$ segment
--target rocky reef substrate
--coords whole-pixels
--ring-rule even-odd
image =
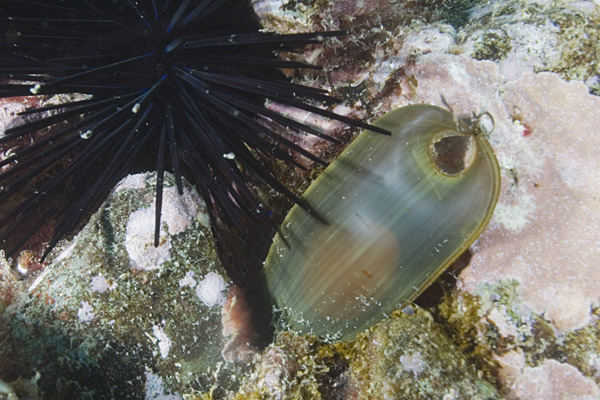
[[[242,291],[232,284],[216,255],[201,202],[189,185],[182,198],[166,189],[161,246],[153,248],[153,210],[153,176],[141,175],[125,179],[73,242],[60,244],[44,266],[25,256],[19,258],[23,274],[16,272],[4,259],[0,264],[0,398],[265,399],[336,399],[417,398],[470,399],[596,399],[600,397],[600,303],[599,190],[600,106],[597,38],[600,13],[598,2],[535,1],[469,2],[400,2],[378,1],[293,2],[268,0],[253,2],[266,29],[281,32],[298,32],[319,29],[353,29],[350,35],[301,55],[325,69],[294,78],[304,83],[326,88],[347,101],[335,111],[368,120],[406,104],[425,103],[448,107],[461,119],[489,112],[495,125],[489,138],[503,170],[499,204],[486,231],[463,258],[464,263],[433,290],[349,342],[329,342],[284,331],[277,332],[271,344],[256,348]],[[305,161],[308,172],[280,172],[299,194],[319,170]],[[298,136],[295,140],[325,159],[333,159],[342,148]],[[355,134],[316,117],[313,124],[349,143]],[[305,119],[304,113],[292,109],[289,113]]]

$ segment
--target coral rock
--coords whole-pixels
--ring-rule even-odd
[[[19,376],[30,377],[40,370],[41,376],[38,386],[46,399],[77,398],[84,392],[95,392],[94,398],[137,398],[143,394],[163,393],[168,398],[181,398],[180,394],[210,392],[222,395],[227,388],[235,386],[234,366],[226,362],[221,355],[233,332],[223,332],[222,318],[223,308],[231,283],[216,256],[210,232],[201,222],[204,204],[186,181],[182,197],[177,194],[173,175],[166,174],[161,239],[166,243],[160,261],[147,254],[154,252],[152,228],[148,235],[132,235],[131,222],[141,210],[152,209],[156,179],[154,173],[125,178],[72,242],[55,250],[43,272],[20,283],[20,289],[11,302],[5,302],[15,282],[0,283],[3,304],[8,303],[2,318],[0,333],[5,344],[0,349],[0,376],[9,381]],[[48,356],[40,365],[40,354]],[[154,225],[153,210],[149,221]]]

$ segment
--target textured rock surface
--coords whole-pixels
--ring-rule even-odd
[[[287,332],[281,333],[265,351],[252,374],[248,376],[236,399],[393,399],[399,398],[406,399],[440,398],[447,399],[496,399],[501,397],[493,386],[445,335],[441,329],[435,326],[432,316],[425,311],[410,305],[362,334],[354,342],[326,344],[311,336],[298,336]]]
[[[514,80],[529,72],[551,71],[568,80],[582,80],[594,94],[600,93],[600,60],[598,56],[600,49],[600,34],[597,29],[589,29],[600,21],[599,5],[597,1],[584,1],[502,0],[476,6],[471,13],[474,22],[464,27],[458,38],[463,54],[479,60],[492,60],[498,63],[502,75],[509,80]]]
[[[593,381],[583,376],[578,369],[568,364],[561,363],[554,360],[545,360],[537,367],[527,367],[523,355],[520,351],[506,354],[500,361],[502,368],[502,382],[507,387],[515,387],[511,395],[522,399],[535,399],[558,400],[566,397],[584,400],[592,400],[600,397],[600,391]]]
[[[494,387],[449,339],[429,314],[419,308],[408,306],[401,312],[397,312],[389,319],[376,326],[350,346],[349,367],[348,373],[351,377],[351,386],[356,387],[357,398],[391,398],[414,399],[432,398],[453,399],[494,399],[501,398]]]
[[[511,342],[526,325],[534,332],[543,320],[548,332],[559,331],[548,338],[535,334],[529,337],[532,341],[549,342],[560,347],[561,335],[569,333],[575,341],[586,343],[586,325],[598,336],[598,328],[592,313],[600,300],[600,274],[597,267],[600,263],[598,196],[600,180],[595,172],[600,166],[594,150],[599,146],[600,100],[589,93],[582,83],[564,81],[558,75],[547,73],[526,73],[516,80],[505,82],[496,64],[453,56],[432,54],[422,57],[410,70],[417,83],[416,95],[421,101],[438,103],[440,92],[459,115],[488,111],[495,119],[495,129],[490,138],[504,171],[502,191],[497,208],[489,227],[474,246],[470,264],[461,274],[458,282],[459,296],[476,293],[486,284],[514,278],[520,301],[505,308],[491,308],[487,319],[509,312],[514,317],[502,320],[499,325],[484,322],[478,325],[480,342],[493,349],[494,341],[484,340],[499,333],[501,340]],[[496,360],[501,382],[516,399],[558,398],[569,395],[579,398],[595,398],[598,394],[597,346],[575,346],[568,351],[588,354],[591,358],[575,367],[561,363],[565,348],[558,355],[549,350],[538,353],[537,347],[515,342],[516,349],[506,353],[501,349],[485,356]],[[520,315],[523,310],[536,315],[539,320],[522,325]],[[465,318],[458,324],[471,323],[468,309],[459,311]],[[539,393],[539,386],[549,388],[549,392]],[[528,353],[525,363],[521,352]],[[575,391],[574,381],[580,382]]]
[[[436,314],[444,323],[445,329],[451,333],[465,354],[469,354],[479,367],[480,371],[492,371],[498,378],[497,382],[510,397],[518,399],[558,398],[578,398],[585,399],[596,398],[598,394],[600,345],[597,339],[600,326],[598,308],[594,309],[590,324],[583,328],[561,333],[546,317],[533,311],[518,293],[519,282],[511,279],[493,284],[481,284],[472,292],[451,293],[439,306]]]
[[[11,330],[2,332],[4,344],[0,350],[0,376],[7,380],[33,376],[37,370],[41,375],[37,385],[40,395],[47,399],[81,398],[82,393],[90,393],[93,398],[143,398],[181,398],[178,393],[209,392],[213,386],[221,388],[214,393],[220,393],[233,383],[234,376],[221,354],[231,338],[223,335],[222,317],[229,311],[224,309],[230,283],[213,250],[210,232],[200,221],[205,221],[204,204],[186,182],[184,195],[178,196],[172,176],[165,177],[162,226],[159,248],[153,246],[153,206],[155,179],[154,175],[137,175],[126,177],[79,235],[68,245],[54,252],[55,256],[36,279],[15,282],[4,267],[1,293],[4,307],[1,326]],[[150,209],[151,215],[140,219]],[[235,329],[229,328],[229,334],[235,334]]]

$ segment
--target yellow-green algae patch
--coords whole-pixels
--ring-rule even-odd
[[[348,354],[350,375],[356,383],[361,398],[399,398],[406,399],[445,398],[493,399],[500,398],[494,387],[447,337],[428,312],[415,306],[408,306],[404,309],[395,311],[390,319],[384,321],[361,335],[355,342],[350,344]]]
[[[600,30],[596,29],[600,21],[600,14],[592,3],[563,1],[544,4],[531,2],[525,5],[512,0],[479,9],[481,15],[478,20],[474,20],[459,33],[458,38],[464,45],[464,40],[472,42],[471,57],[480,60],[490,60],[513,65],[518,58],[522,69],[526,69],[529,62],[535,72],[545,71],[558,73],[565,80],[581,80],[588,86],[591,93],[597,95],[600,91]]]
[[[499,367],[498,358],[515,351],[523,355],[526,367],[538,367],[548,360],[569,364],[576,368],[586,377],[600,384],[600,311],[599,307],[592,308],[592,322],[582,328],[566,332],[559,332],[544,316],[534,312],[525,304],[518,293],[518,282],[514,280],[506,280],[493,284],[484,284],[471,293],[449,292],[438,306],[435,315],[449,337],[453,338],[463,353],[473,360],[479,370],[491,379],[496,376]]]
[[[248,374],[235,400],[257,399],[381,399],[385,398],[396,399],[450,398],[493,399],[501,398],[492,384],[478,372],[472,363],[435,323],[427,311],[411,305],[394,313],[389,317],[359,335],[351,342],[327,343],[311,335],[299,335],[289,332],[280,333],[272,345],[267,348],[252,373]]]

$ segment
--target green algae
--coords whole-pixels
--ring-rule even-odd
[[[263,352],[262,361],[258,361],[254,371],[247,376],[239,392],[233,397],[237,400],[250,400],[268,398],[276,398],[300,400],[305,399],[323,399],[321,388],[323,384],[323,379],[331,368],[328,363],[333,351],[332,347],[313,336],[301,336],[288,332],[283,332],[278,335],[273,343]]]
[[[584,11],[567,2],[552,2],[548,4],[538,4],[534,3],[524,4],[516,0],[509,0],[482,7],[479,11],[480,17],[464,26],[457,36],[473,41],[472,57],[479,60],[503,61],[512,52],[523,52],[522,61],[534,61],[532,67],[535,72],[547,71],[556,73],[566,80],[580,80],[585,82],[593,95],[600,93],[600,76],[599,72],[600,60],[600,33],[597,28],[600,23],[600,13],[595,10]],[[524,46],[517,32],[527,32],[526,28],[536,29],[540,37]]]
[[[561,345],[556,347],[557,355],[559,359],[578,368],[584,375],[592,379],[600,386],[600,308],[595,306],[592,310],[592,322],[583,328],[568,333],[562,338]]]
[[[590,85],[590,93],[600,96],[600,31],[598,27],[600,23],[600,12],[590,14],[574,11],[566,13],[558,8],[552,8],[548,18],[560,28],[559,32],[561,57],[559,62],[550,70],[557,73],[567,80],[581,80],[586,81],[595,76],[596,83]]]
[[[483,0],[428,0],[424,3],[430,3],[435,10],[434,15],[439,19],[450,24],[456,28],[460,28],[468,23],[471,17],[471,10],[478,5],[487,3]]]
[[[487,60],[498,61],[504,58],[511,51],[511,39],[504,30],[499,29],[497,30],[492,30],[485,32],[479,40],[475,43],[473,57],[478,60]]]

